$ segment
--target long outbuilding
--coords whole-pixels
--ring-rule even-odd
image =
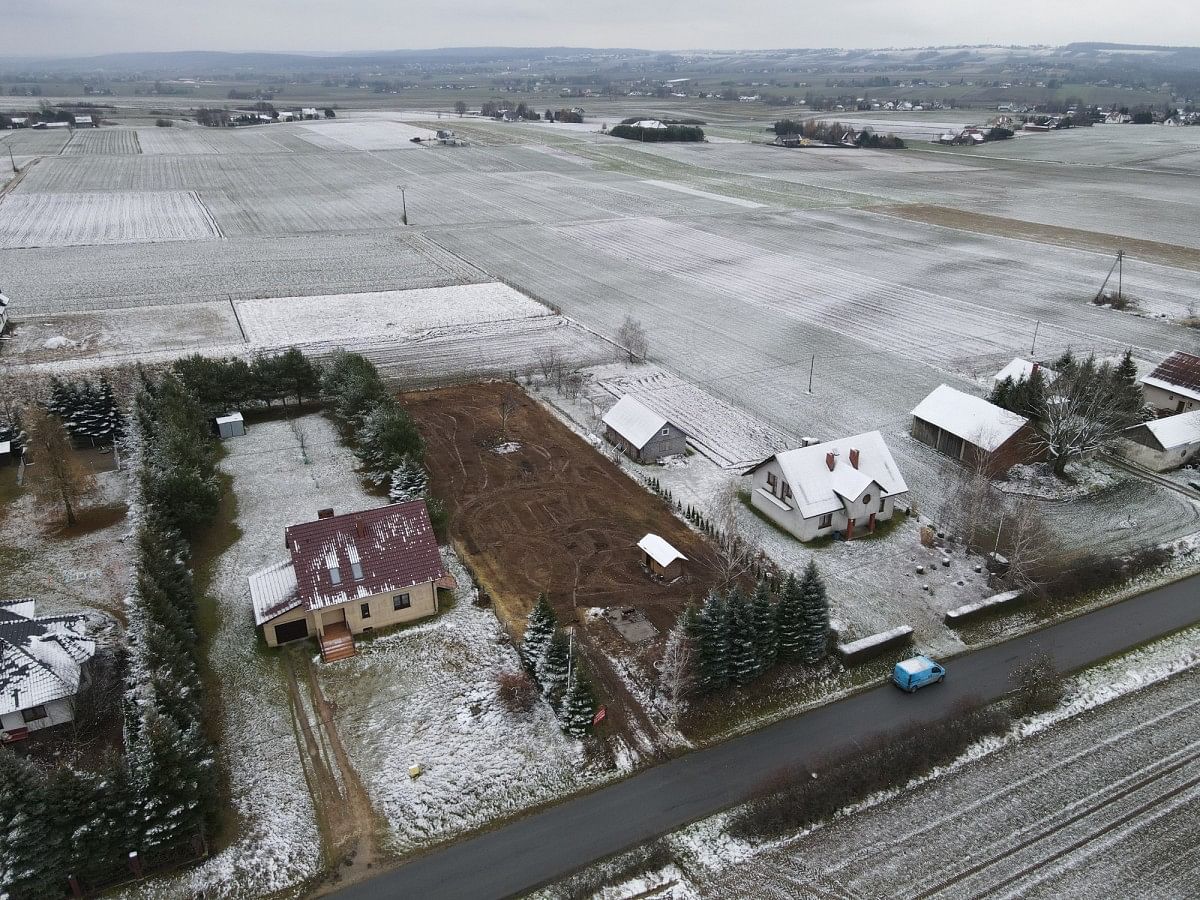
[[[983,464],[994,474],[1002,473],[1018,463],[1032,460],[1038,456],[1035,440],[1036,433],[1028,419],[973,395],[962,392],[943,384],[930,393],[912,412],[911,432],[914,438],[953,458],[972,464]]]

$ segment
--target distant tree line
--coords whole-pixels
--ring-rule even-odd
[[[616,137],[645,142],[702,142],[705,138],[704,132],[700,127],[683,125],[669,125],[659,128],[647,128],[624,124],[618,124],[609,130],[609,134]]]
[[[802,138],[828,144],[840,144],[845,142],[848,137],[857,146],[881,149],[902,149],[905,145],[902,139],[892,134],[881,136],[868,128],[857,131],[850,127],[839,122],[812,119],[798,122],[790,119],[785,119],[774,122],[773,130],[779,138]]]

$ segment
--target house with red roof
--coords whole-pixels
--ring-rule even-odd
[[[319,511],[317,520],[286,527],[284,535],[289,557],[250,575],[249,584],[255,619],[270,647],[315,636],[326,662],[354,655],[353,635],[366,633],[438,613],[437,587],[454,588],[454,581],[443,565],[424,500],[416,500],[339,515],[330,510]]]
[[[1174,351],[1148,375],[1141,379],[1145,400],[1158,416],[1168,416],[1200,409],[1200,356],[1182,351]]]

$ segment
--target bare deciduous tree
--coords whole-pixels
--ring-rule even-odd
[[[467,106],[465,102],[461,100],[455,101],[454,107],[455,111],[460,118],[464,115],[467,109]]]
[[[1000,535],[999,546],[1009,562],[1006,579],[1014,588],[1029,590],[1037,585],[1039,571],[1052,552],[1052,536],[1038,501],[1033,497],[1012,498],[1004,511],[1004,517],[997,527]]]
[[[75,454],[66,430],[58,418],[43,408],[34,406],[27,417],[29,446],[34,464],[31,468],[33,490],[39,502],[47,506],[62,505],[65,513],[66,524],[69,528],[77,523],[76,511],[83,499],[95,486],[94,476],[80,462]]]
[[[507,391],[502,394],[498,408],[501,426],[500,439],[502,443],[509,441],[509,436],[508,427],[511,416],[518,410],[519,406],[517,398]]]
[[[625,351],[630,362],[644,361],[648,352],[648,336],[641,322],[627,315],[617,333],[617,341]]]
[[[1053,385],[1034,412],[1042,427],[1035,441],[1046,453],[1055,475],[1062,477],[1069,462],[1107,448],[1115,442],[1122,430],[1130,424],[1129,414],[1113,394],[1111,372],[1107,365],[1097,366],[1091,358],[1083,362],[1057,368]]]
[[[721,587],[726,587],[753,570],[759,549],[741,533],[738,517],[738,508],[740,501],[738,494],[739,485],[737,479],[730,479],[718,492],[711,520],[715,529],[715,540],[717,551],[717,571],[721,579]]]
[[[674,725],[686,710],[694,679],[692,642],[687,634],[684,616],[680,615],[668,635],[662,655],[656,666],[660,676],[661,697],[669,720]]]

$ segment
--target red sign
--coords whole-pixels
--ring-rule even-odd
[[[592,721],[593,726],[597,725],[605,719],[607,714],[605,706],[600,706],[597,710]]]

